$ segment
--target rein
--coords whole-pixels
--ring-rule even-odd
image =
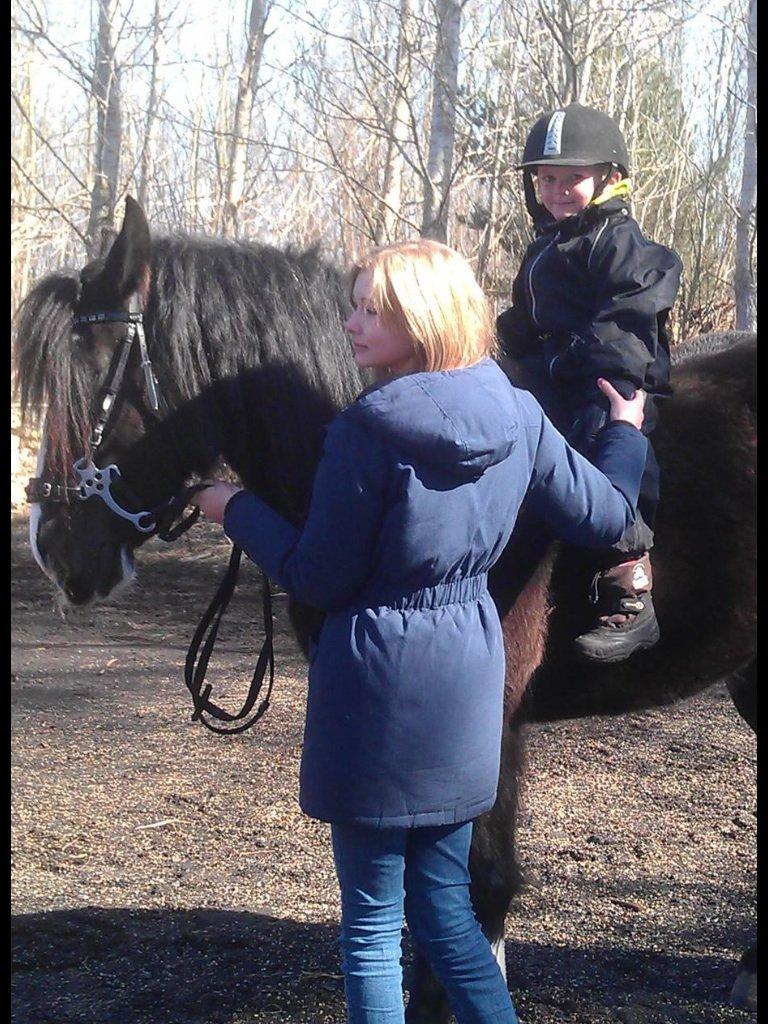
[[[236,587],[243,550],[234,544],[225,575],[193,635],[185,661],[184,681],[192,697],[194,708],[191,721],[199,721],[210,731],[224,735],[244,732],[257,722],[269,707],[274,681],[274,632],[271,590],[267,578],[263,576],[262,591],[262,609],[265,638],[253,672],[245,702],[237,714],[230,713],[211,700],[212,686],[204,681],[217,638],[220,625]],[[199,506],[173,526],[174,522],[198,492],[210,485],[202,483],[192,485],[172,498],[158,525],[157,536],[168,543],[174,541],[194,525],[200,514]],[[253,716],[249,718],[262,689],[268,669],[269,677],[266,694]],[[204,715],[228,725],[219,726],[208,720]]]
[[[111,362],[90,440],[90,453],[75,461],[72,468],[79,481],[76,485],[36,477],[29,480],[26,490],[28,503],[69,503],[73,500],[101,499],[116,516],[127,521],[141,534],[155,535],[165,542],[173,542],[196,523],[200,514],[199,506],[185,517],[182,512],[198,492],[210,485],[203,483],[189,486],[155,508],[133,513],[124,508],[111,491],[118,479],[135,507],[141,507],[141,502],[128,492],[117,464],[96,467],[95,457],[113,413],[134,341],[138,340],[140,359],[148,402],[153,411],[160,411],[162,399],[147,348],[142,314],[133,295],[128,312],[104,312],[72,317],[74,328],[102,323],[125,323],[129,325],[125,337],[119,341]],[[217,734],[241,733],[250,728],[268,710],[274,681],[273,614],[269,581],[263,577],[262,599],[265,639],[254,670],[245,702],[237,714],[230,713],[211,700],[212,686],[204,681],[221,622],[235,589],[243,550],[233,545],[227,571],[192,638],[185,663],[184,679],[194,704],[192,718]],[[269,677],[266,695],[250,719],[268,671]],[[204,716],[229,725],[218,726]]]
[[[205,683],[205,676],[221,622],[236,586],[242,552],[239,547],[233,546],[226,574],[194,634],[185,663],[184,678],[194,704],[193,721],[199,721],[211,731],[221,734],[241,733],[250,728],[269,708],[274,680],[273,622],[271,593],[268,580],[264,577],[262,589],[262,607],[265,630],[265,639],[252,676],[247,697],[239,713],[233,715],[210,700],[212,686]],[[253,717],[249,718],[261,691],[268,668],[269,680],[265,697],[258,706]],[[221,728],[203,717],[204,713],[221,722],[230,724]]]

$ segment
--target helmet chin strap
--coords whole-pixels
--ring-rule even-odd
[[[528,167],[523,169],[524,191],[526,208],[534,223],[534,227],[537,227],[547,212],[545,207],[537,200],[535,187],[533,183],[533,176]]]
[[[600,196],[605,188],[607,186],[614,171],[618,169],[616,164],[612,163],[609,166],[608,170],[601,181],[596,186],[594,193],[590,202],[592,202]]]

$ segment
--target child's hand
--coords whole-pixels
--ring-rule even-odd
[[[601,378],[596,381],[600,391],[608,398],[610,405],[610,419],[627,421],[640,429],[644,419],[644,408],[646,393],[641,390],[636,390],[632,399],[626,399],[606,380]]]
[[[224,511],[230,498],[243,488],[224,481],[215,480],[210,482],[209,486],[197,493],[192,500],[192,504],[196,505],[208,519],[219,524],[223,522]]]

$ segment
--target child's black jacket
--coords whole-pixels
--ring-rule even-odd
[[[613,198],[587,208],[580,215],[547,226],[528,248],[512,289],[513,306],[499,317],[497,325],[502,347],[509,356],[522,361],[546,391],[556,387],[562,402],[573,410],[601,399],[595,379],[605,377],[627,397],[639,386],[652,395],[669,396],[669,345],[665,324],[679,286],[682,265],[676,253],[645,238],[623,198]]]

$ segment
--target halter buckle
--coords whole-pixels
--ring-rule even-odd
[[[38,477],[34,477],[29,479],[25,488],[25,495],[28,503],[35,504],[46,502],[65,504],[69,504],[71,496],[79,495],[79,488],[62,483],[48,480]]]

